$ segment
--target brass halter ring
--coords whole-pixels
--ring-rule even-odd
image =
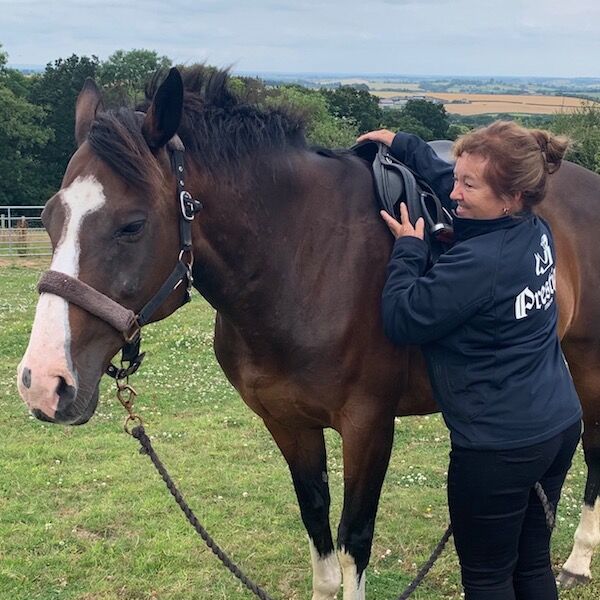
[[[143,422],[140,416],[136,414],[133,414],[126,417],[124,425],[124,429],[127,434],[133,436],[132,429],[131,430],[132,425],[136,422],[141,426],[143,426]]]
[[[126,378],[125,383],[117,382],[117,390],[116,394],[119,401],[128,413],[124,425],[125,432],[132,436],[131,428],[131,424],[136,421],[142,427],[143,422],[140,416],[134,413],[134,401],[137,395],[137,393],[133,387],[128,383]]]

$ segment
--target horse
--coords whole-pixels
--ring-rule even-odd
[[[171,71],[150,86],[145,110],[104,110],[100,92],[91,80],[85,83],[76,103],[75,129],[78,146],[67,167],[60,189],[47,203],[42,218],[53,244],[52,270],[137,314],[170,276],[174,263],[184,260],[188,286],[192,284],[216,310],[214,351],[222,370],[248,406],[261,417],[288,464],[309,544],[313,575],[312,600],[334,600],[343,579],[343,600],[364,600],[366,575],[380,493],[390,456],[396,416],[428,414],[437,411],[419,347],[396,347],[384,336],[379,302],[393,241],[378,214],[370,165],[348,151],[320,152],[306,143],[301,115],[291,109],[258,106],[231,92],[226,71],[194,67]],[[565,586],[590,577],[589,565],[593,548],[600,540],[600,401],[600,380],[595,371],[600,355],[599,248],[594,235],[600,228],[600,177],[567,161],[551,179],[550,190],[540,212],[550,223],[556,236],[560,335],[585,411],[584,447],[588,473],[583,513],[571,555],[561,576]],[[17,372],[19,392],[33,414],[44,421],[76,425],[87,422],[97,408],[99,379],[124,342],[116,327],[63,295],[46,291],[40,295],[30,340]],[[329,520],[329,496],[324,428],[334,428],[343,439],[344,483],[343,507],[335,546]],[[183,250],[180,241],[182,185],[203,207],[189,224],[192,240]],[[171,286],[150,320],[165,319],[186,301],[186,285]],[[172,157],[179,146],[185,147],[184,163],[174,169]]]

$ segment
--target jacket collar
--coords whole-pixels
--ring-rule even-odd
[[[453,224],[455,241],[463,241],[473,237],[499,230],[511,228],[531,219],[534,215],[529,212],[522,212],[514,215],[510,215],[494,219],[476,219],[462,218],[453,213]]]

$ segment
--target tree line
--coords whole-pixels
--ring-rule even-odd
[[[71,56],[48,63],[42,73],[24,74],[7,66],[8,57],[0,44],[0,205],[41,205],[57,190],[69,159],[76,149],[74,137],[74,110],[76,98],[87,77],[93,77],[102,89],[105,105],[110,108],[124,105],[133,107],[143,100],[145,83],[155,71],[171,67],[172,61],[154,51],[139,49],[128,51],[118,50],[103,62],[95,56]],[[373,129],[386,128],[414,133],[425,139],[452,139],[491,118],[458,118],[447,114],[443,106],[424,100],[410,100],[400,109],[379,107],[378,98],[362,87],[342,86],[335,89],[312,89],[298,85],[275,85],[253,78],[231,77],[231,89],[262,106],[291,106],[305,116],[307,138],[313,145],[329,147],[349,147],[359,134]],[[529,117],[521,120],[527,126],[544,126],[557,132],[569,135],[574,143],[568,158],[600,174],[600,110],[591,103],[575,113],[537,119]]]

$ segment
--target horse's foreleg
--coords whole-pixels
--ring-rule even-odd
[[[274,422],[264,420],[289,466],[300,509],[302,519],[308,534],[313,573],[313,593],[312,600],[334,600],[341,583],[340,567],[335,553],[329,521],[330,498],[327,472],[325,443],[322,429],[291,430]]]
[[[600,425],[596,422],[590,422],[586,421],[583,438],[583,443],[585,458],[588,470],[582,513],[579,525],[575,533],[573,549],[568,559],[563,566],[558,577],[559,584],[566,589],[581,583],[587,583],[591,578],[590,564],[596,547],[600,544]]]
[[[389,461],[393,438],[393,417],[386,415],[367,416],[357,414],[355,419],[348,416],[342,426],[344,465],[344,504],[338,532],[339,559],[343,570],[344,600],[364,600],[365,592],[366,568],[370,557],[376,513],[382,485]]]

